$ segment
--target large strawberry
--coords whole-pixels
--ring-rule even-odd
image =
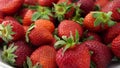
[[[30,56],[32,52],[32,51],[31,47],[26,44],[25,42],[21,41],[18,41],[14,42],[10,44],[9,45],[8,49],[5,45],[3,52],[2,51],[2,56],[1,56],[3,61],[8,63],[9,64],[14,65],[12,66],[22,67],[24,62],[25,62],[25,61],[28,55],[29,56]]]
[[[53,39],[53,36],[52,35],[46,28],[42,27],[38,27],[35,25],[33,25],[27,30],[26,35],[26,40],[27,42],[31,42],[34,46],[38,46],[47,44],[51,44]]]
[[[58,0],[38,0],[39,5],[49,7],[53,6],[53,3],[57,3]]]
[[[77,30],[75,37],[75,39],[72,35],[72,33],[68,38],[65,36],[61,37],[64,39],[62,40],[60,40],[55,43],[55,48],[63,46],[62,48],[58,50],[56,57],[56,61],[59,68],[90,68],[90,56],[88,48],[85,46],[80,45],[82,44],[78,44],[79,40],[79,35]]]
[[[109,12],[110,10],[113,14],[112,15],[112,19],[118,21],[120,21],[120,3],[119,5],[120,0],[113,0],[113,1],[109,3],[105,6],[102,8],[103,13],[104,12]]]
[[[111,16],[112,12],[104,13],[105,12],[96,11],[92,11],[94,12],[90,12],[89,15],[88,13],[84,19],[83,26],[87,29],[91,31],[98,32],[100,32],[107,29],[107,28],[112,26],[116,23],[115,22],[111,20]]]
[[[111,43],[113,39],[119,35],[120,33],[120,23],[117,23],[117,24],[111,27],[105,32],[103,37],[104,41],[103,42],[107,44]]]
[[[65,36],[69,37],[71,32],[73,35],[74,37],[75,35],[75,31],[77,30],[79,33],[80,37],[82,37],[83,31],[83,30],[80,24],[77,23],[73,21],[69,20],[64,20],[61,22],[60,23],[58,26],[58,36],[60,37]]]
[[[43,45],[45,46],[42,46],[37,49],[31,54],[30,58],[32,62],[33,65],[37,64],[37,63],[41,65],[42,67],[43,68],[56,68],[57,67],[56,63],[55,59],[56,61],[56,52],[54,48],[47,45]]]
[[[89,40],[84,42],[80,45],[86,45],[89,49],[91,52],[91,56],[92,62],[96,64],[96,67],[94,68],[107,68],[108,64],[111,62],[112,56],[111,52],[109,48],[110,47],[108,47],[105,45],[97,41],[93,40]]]
[[[120,58],[120,50],[119,52],[120,48],[120,35],[118,35],[112,42],[112,50],[115,56],[118,56],[116,57]]]
[[[0,24],[0,28],[1,26],[0,31],[0,37],[7,43],[11,41],[13,41],[20,40],[23,36],[24,38],[24,33],[25,35],[24,30],[22,26],[23,25],[18,24],[20,23],[15,20],[6,20],[1,23],[3,24]],[[13,19],[13,18],[12,17],[12,19]]]
[[[21,7],[24,2],[24,0],[0,0],[0,11],[6,14],[13,14],[14,13]]]

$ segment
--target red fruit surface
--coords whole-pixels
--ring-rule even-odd
[[[34,45],[37,46],[48,44],[51,44],[53,39],[53,37],[51,33],[46,29],[42,27],[37,27],[32,30],[31,31],[29,35],[30,42]]]
[[[89,49],[89,50],[93,52],[93,54],[91,56],[92,61],[96,64],[96,68],[107,68],[108,64],[111,62],[112,56],[110,49],[105,45],[97,41],[93,40],[90,40],[86,41],[80,45],[86,45]]]
[[[42,68],[56,68],[57,67],[55,59],[56,59],[56,52],[54,48],[47,45],[43,45],[45,46],[40,47],[33,52],[30,57],[31,60],[34,66],[36,63],[40,63],[41,66],[42,64]]]
[[[36,5],[38,2],[38,0],[25,0],[24,3],[30,5]]]
[[[102,8],[111,1],[109,0],[96,0],[95,3],[97,5],[101,8]]]
[[[63,52],[63,48],[62,48],[59,50],[58,51],[56,57],[56,61],[59,68],[90,68],[90,56],[88,48],[85,46],[83,46],[79,44],[77,45],[75,45],[77,46],[71,49],[67,49],[69,50],[65,51],[64,55]]]
[[[115,56],[118,56],[116,57],[120,58],[120,35],[116,37],[112,42],[112,50]]]
[[[105,32],[103,37],[104,41],[104,43],[108,44],[112,42],[114,38],[118,36],[120,33],[120,23],[117,23],[117,24],[111,27]]]
[[[19,10],[19,8],[23,5],[24,1],[25,0],[0,0],[0,11],[6,14],[9,14],[10,15],[14,13],[18,10]]]
[[[77,29],[78,33],[79,32],[80,37],[81,37],[83,33],[83,29],[82,29],[81,25],[73,21],[69,20],[64,20],[61,22],[60,23],[58,26],[58,34],[60,37],[65,36],[69,37],[70,35],[70,31],[73,35],[74,37]]]
[[[101,9],[103,10],[101,11],[106,12],[112,11],[113,14],[112,15],[113,20],[118,21],[120,21],[120,12],[117,10],[120,9],[120,3],[119,5],[120,1],[120,0],[113,0],[113,1],[109,3],[105,6]]]

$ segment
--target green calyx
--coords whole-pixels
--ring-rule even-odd
[[[4,47],[1,57],[3,61],[11,65],[15,65],[15,58],[18,57],[14,54],[15,50],[16,52],[17,46],[14,46],[14,43],[10,45],[11,46],[7,48],[7,46],[4,46]]]
[[[91,60],[90,68],[96,68],[96,64],[92,61]]]
[[[38,19],[45,19],[49,20],[51,18],[48,16],[53,16],[52,13],[51,9],[48,7],[37,6],[35,7],[31,7],[37,10],[38,11],[34,13],[32,17],[32,21],[36,21]]]
[[[53,10],[55,13],[55,17],[58,18],[59,21],[62,21],[65,17],[64,16],[69,10],[70,12],[70,10],[73,6],[73,4],[67,4],[67,2],[62,2],[64,3],[57,4],[53,4],[54,6]]]
[[[120,8],[117,8],[117,10],[120,14]]]
[[[65,46],[63,50],[63,55],[65,51],[69,48],[71,48],[75,46],[75,44],[78,44],[79,42],[79,34],[77,30],[76,29],[76,34],[74,38],[71,32],[70,35],[71,36],[67,38],[66,36],[62,36],[62,40],[58,40],[54,45],[55,48],[58,49],[56,48],[60,48],[64,46]]]
[[[94,27],[99,26],[101,24],[102,25],[106,24],[110,27],[116,24],[116,22],[112,21],[111,18],[112,12],[105,13],[103,12],[95,11],[97,12],[92,12],[94,19],[95,17]]]
[[[0,37],[7,43],[13,39],[12,35],[16,34],[12,31],[12,26],[9,24],[5,26],[4,24],[0,24]]]
[[[29,41],[29,34],[31,30],[35,27],[35,24],[31,24],[25,35],[26,42],[28,43]]]
[[[100,5],[96,4],[98,5],[95,5],[94,10],[96,11],[100,11],[101,9]]]
[[[38,63],[33,66],[31,59],[28,57],[27,56],[27,61],[23,64],[23,68],[42,68],[42,66]]]

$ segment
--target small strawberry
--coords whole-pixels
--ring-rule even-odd
[[[110,10],[113,14],[112,15],[112,19],[116,21],[120,21],[120,3],[119,5],[120,0],[114,0],[110,2],[108,4],[102,8],[103,13],[104,12],[109,12]]]
[[[45,28],[41,27],[36,27],[36,25],[33,25],[27,30],[26,35],[26,40],[27,42],[31,42],[34,46],[38,46],[47,44],[51,44],[53,39],[53,37],[51,33]]]
[[[4,47],[4,51],[2,52],[2,56],[1,56],[3,61],[8,63],[14,66],[18,67],[22,67],[24,62],[25,62],[25,61],[28,55],[29,56],[30,56],[32,52],[32,50],[25,42],[21,41],[17,41],[15,42],[10,44],[8,48],[6,46]]]
[[[89,15],[88,13],[84,19],[83,26],[87,29],[94,32],[100,32],[107,29],[107,28],[112,26],[116,23],[115,22],[111,20],[111,18],[112,12],[104,13],[105,12],[93,11],[95,12],[90,12]]]
[[[36,20],[35,23],[36,27],[42,27],[46,28],[49,32],[53,33],[55,28],[54,24],[52,24],[54,23],[48,20],[42,19],[38,19],[40,20]]]
[[[6,14],[10,14],[9,15],[13,14],[21,7],[24,2],[24,0],[0,0],[0,11]]]
[[[115,56],[118,56],[116,57],[120,58],[120,50],[119,52],[120,48],[120,35],[118,35],[112,42],[112,50]]]
[[[14,20],[6,20],[1,23],[3,24],[0,24],[0,28],[1,26],[0,31],[0,37],[7,43],[11,41],[13,41],[20,40],[23,36],[24,38],[24,30],[22,26],[23,25],[18,24],[20,23]]]
[[[92,62],[93,62],[97,65],[96,66],[95,68],[107,68],[108,64],[110,63],[112,59],[112,55],[110,49],[105,45],[97,41],[93,40],[89,40],[84,42],[80,45],[82,46],[86,45],[88,47],[92,54],[91,56]]]
[[[113,39],[119,35],[120,33],[120,23],[117,23],[117,24],[109,28],[104,34],[103,39],[104,41],[103,42],[107,44],[111,43]]]
[[[63,40],[60,40],[55,43],[55,48],[61,47],[63,48],[60,48],[57,52],[56,58],[56,62],[59,68],[90,68],[90,56],[88,48],[85,46],[83,46],[77,42],[79,42],[79,34],[77,30],[76,32],[75,39],[73,35],[72,37],[72,33],[68,38],[65,36],[62,37]]]
[[[53,3],[57,3],[58,0],[38,0],[38,4],[41,6],[49,7],[53,6]]]
[[[75,31],[77,30],[79,33],[80,37],[82,37],[83,31],[83,30],[80,24],[77,23],[73,21],[69,20],[65,20],[61,22],[58,26],[58,36],[60,37],[65,36],[69,37],[71,32],[73,35],[74,37],[75,35]]]
[[[56,63],[55,59],[56,61],[56,52],[54,48],[47,45],[43,45],[45,46],[42,46],[37,49],[31,54],[30,58],[32,62],[33,65],[37,64],[37,63],[41,65],[42,67],[43,68],[56,68],[57,67]]]
[[[38,2],[38,0],[25,0],[24,3],[25,4],[32,5],[36,5]]]
[[[89,13],[89,12],[93,10],[94,6],[94,1],[92,0],[76,0],[78,1],[74,0],[77,1],[75,3],[79,5],[80,3],[80,8],[83,12],[83,15],[85,15]]]

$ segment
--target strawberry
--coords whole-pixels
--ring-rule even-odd
[[[71,4],[73,2],[70,0],[60,0],[56,3],[58,4],[62,3],[67,2],[67,4]]]
[[[92,0],[77,0],[75,3],[79,5],[80,3],[80,8],[83,12],[83,15],[85,15],[89,13],[89,12],[93,10],[94,6],[94,1]]]
[[[78,44],[79,40],[79,34],[77,30],[76,32],[76,36],[75,37],[77,38],[74,38],[74,35],[73,37],[71,33],[70,37],[66,38],[66,36],[63,36],[62,39],[64,40],[60,40],[55,43],[55,48],[58,47],[64,46],[58,50],[56,56],[56,62],[59,68],[90,68],[90,56],[88,48],[85,46],[80,45],[82,44]]]
[[[24,30],[22,26],[23,25],[18,24],[20,23],[14,20],[6,20],[1,23],[3,24],[0,24],[1,29],[0,27],[0,34],[1,32],[0,37],[7,43],[11,41],[13,41],[20,40],[23,36],[24,38]]]
[[[95,12],[90,12],[89,15],[88,13],[84,19],[83,26],[87,29],[94,32],[100,32],[104,30],[108,29],[108,27],[110,27],[114,25],[115,23],[115,22],[111,20],[111,16],[112,12],[104,13],[105,12],[93,11]]]
[[[118,35],[112,42],[112,50],[115,56],[118,56],[116,57],[120,58],[120,50],[119,52],[120,48],[120,42],[119,44],[120,40],[120,35]]]
[[[48,20],[42,19],[38,19],[40,20],[36,20],[35,23],[36,27],[42,27],[46,28],[49,32],[53,33],[55,28],[54,24],[52,24],[54,23]]]
[[[36,5],[38,1],[39,0],[25,0],[24,3],[25,4],[32,5]]]
[[[18,67],[22,67],[24,62],[25,62],[25,61],[28,55],[29,56],[30,56],[32,52],[31,46],[30,48],[25,42],[21,41],[18,41],[14,42],[10,44],[9,45],[8,49],[5,45],[4,50],[2,53],[2,57],[1,55],[3,61],[4,61],[14,66]]]
[[[120,3],[119,5],[120,0],[114,0],[112,1],[102,8],[103,13],[104,12],[109,12],[110,10],[113,14],[112,15],[112,19],[116,21],[120,21]]]
[[[4,15],[1,11],[0,13],[0,24],[1,24],[4,18]]]
[[[57,67],[55,59],[56,57],[56,52],[54,48],[47,45],[43,45],[45,46],[42,46],[37,49],[31,54],[30,58],[32,62],[33,66],[34,65],[37,63],[39,63],[42,67],[43,68],[56,68]]]
[[[112,40],[120,34],[120,23],[117,23],[117,24],[111,27],[105,32],[103,37],[104,43],[108,44],[112,42]]]
[[[61,22],[60,23],[58,26],[58,36],[60,37],[65,36],[69,37],[71,32],[73,35],[74,37],[75,35],[75,31],[77,30],[79,33],[80,37],[82,37],[83,31],[82,27],[80,27],[82,26],[77,23],[73,21],[69,20],[65,20]],[[72,27],[71,28],[71,26],[72,26]]]
[[[74,4],[71,4],[73,3],[69,1],[71,0],[68,0],[68,2],[64,1],[66,0],[61,1],[61,0],[57,2],[59,3],[55,4],[54,5],[54,9],[55,17],[60,21],[65,20],[63,19],[68,19],[72,18],[75,11]]]
[[[14,13],[21,7],[24,2],[24,0],[0,0],[0,11],[6,14],[9,14],[10,15]]]
[[[53,39],[53,37],[51,33],[45,28],[41,27],[37,27],[34,25],[32,26],[27,30],[26,35],[26,40],[27,42],[31,42],[34,46],[38,46],[47,44],[51,44]]]
[[[38,0],[38,4],[41,6],[44,6],[49,7],[53,6],[53,3],[57,3],[58,0]]]
[[[93,62],[97,65],[96,66],[95,68],[107,68],[108,64],[111,62],[112,56],[110,49],[105,45],[97,41],[93,40],[89,40],[84,42],[81,44],[81,46],[84,45],[82,46],[86,45],[88,47],[92,54],[91,56],[92,62]]]
[[[25,9],[24,11],[26,12],[22,13],[25,15],[22,16],[24,16],[23,19],[23,25],[28,26],[30,26],[32,24],[32,20],[31,20],[33,15],[35,11],[30,9]],[[24,13],[25,13],[26,14],[24,14]]]

